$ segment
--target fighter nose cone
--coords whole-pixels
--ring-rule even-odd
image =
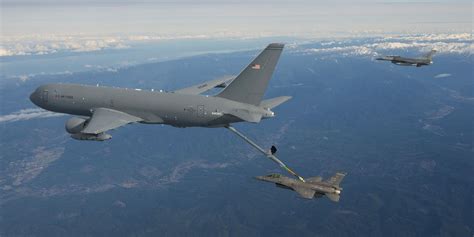
[[[254,178],[258,180],[265,181],[270,181],[272,180],[265,176],[255,176]]]

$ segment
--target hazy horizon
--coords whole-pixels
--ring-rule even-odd
[[[23,0],[17,1],[7,0],[2,2],[1,32],[2,38],[9,37],[56,35],[135,35],[145,34],[170,36],[181,35],[227,36],[238,37],[281,36],[308,37],[334,36],[358,34],[417,33],[464,33],[472,31],[472,3],[468,1],[342,1],[329,2],[300,0],[296,1],[212,1],[128,1],[91,1]]]

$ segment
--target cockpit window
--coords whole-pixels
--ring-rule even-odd
[[[270,174],[268,175],[266,176],[268,177],[275,178],[279,178],[282,176],[279,174]]]

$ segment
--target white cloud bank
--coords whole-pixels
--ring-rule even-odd
[[[65,115],[63,114],[50,112],[42,109],[36,108],[31,108],[27,109],[23,109],[6,115],[0,115],[0,123],[4,123],[20,121],[42,118],[56,117],[63,116]]]
[[[98,51],[106,49],[120,49],[132,47],[129,45],[135,43],[169,40],[188,39],[248,39],[272,36],[271,34],[263,32],[256,34],[247,34],[240,32],[223,31],[208,35],[203,34],[187,35],[139,35],[117,36],[89,36],[81,34],[73,35],[37,35],[19,36],[1,37],[0,56],[46,55],[61,52],[85,52]]]
[[[435,76],[433,77],[435,78],[446,78],[451,76],[451,74],[447,73],[441,73],[443,74],[439,74]]]
[[[367,40],[367,43],[354,42],[351,40],[346,40],[340,43],[332,42],[334,41],[321,43],[322,48],[313,48],[300,50],[296,49],[297,52],[308,53],[340,53],[344,55],[360,55],[375,56],[379,55],[379,52],[389,50],[416,50],[422,53],[430,51],[432,49],[436,49],[439,54],[451,53],[460,54],[472,54],[474,50],[473,42],[469,34],[441,34],[437,35],[429,34],[430,35],[402,36],[391,36],[373,40]]]
[[[58,36],[53,35],[49,36],[34,36],[12,37],[2,37],[2,44],[0,47],[0,56],[9,56],[32,55],[43,55],[61,52],[84,52],[97,51],[105,49],[119,49],[128,47],[122,39],[114,37],[92,37],[79,35],[71,36]]]
[[[385,37],[384,40],[389,40],[393,39],[394,40],[399,39],[403,39],[411,41],[444,41],[448,40],[453,41],[471,41],[472,37],[470,33],[461,33],[459,34],[423,34],[419,35],[403,36],[399,36]]]
[[[52,54],[60,52],[85,52],[98,51],[106,49],[118,49],[129,48],[133,43],[148,42],[156,42],[164,40],[185,39],[246,39],[276,36],[269,33],[252,34],[251,35],[240,32],[223,31],[210,35],[201,34],[191,35],[147,35],[109,36],[87,36],[82,34],[72,35],[37,35],[10,37],[1,37],[2,42],[0,46],[0,56],[41,55]],[[472,53],[473,49],[472,38],[470,33],[462,33],[458,34],[440,34],[406,35],[388,36],[381,38],[374,38],[365,44],[347,44],[350,39],[341,42],[347,43],[343,45],[336,41],[322,42],[321,48],[307,49],[307,53],[330,52],[336,52],[359,55],[377,55],[377,51],[383,50],[400,49],[418,49],[422,52],[435,48],[441,53]],[[305,42],[311,41],[311,39],[301,40],[301,44]],[[292,49],[295,45],[289,43],[288,47]],[[360,36],[354,36],[355,39],[360,39]]]

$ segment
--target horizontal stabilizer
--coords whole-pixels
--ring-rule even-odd
[[[330,200],[334,202],[338,202],[340,198],[340,195],[339,195],[335,193],[330,193],[332,194],[326,194],[326,195]]]
[[[283,103],[287,101],[293,97],[289,96],[280,96],[282,97],[278,97],[270,99],[264,100],[260,103],[260,107],[267,109],[271,109],[278,106]]]

